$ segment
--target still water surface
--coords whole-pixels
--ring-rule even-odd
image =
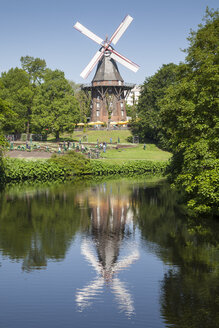
[[[0,328],[99,327],[146,327],[150,328],[159,327],[202,328],[219,327],[219,224],[202,221],[202,224],[189,221],[178,204],[178,197],[165,182],[151,179],[121,180],[93,183],[67,184],[47,187],[39,186],[32,188],[15,188],[6,190],[0,194]]]

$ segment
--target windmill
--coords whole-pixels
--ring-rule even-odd
[[[126,120],[125,99],[130,91],[134,86],[134,84],[130,84],[125,83],[120,74],[117,66],[116,61],[132,71],[137,72],[139,68],[139,66],[115,50],[111,44],[116,45],[119,40],[133,20],[133,18],[128,14],[113,34],[110,39],[107,38],[104,40],[95,34],[78,22],[74,26],[74,28],[91,39],[99,45],[101,46],[89,63],[85,68],[80,75],[85,80],[97,64],[97,69],[91,84],[82,85],[82,89],[86,92],[91,91],[92,107],[91,120],[95,122],[99,120],[105,122]]]

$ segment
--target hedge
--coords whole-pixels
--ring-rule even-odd
[[[63,180],[70,179],[77,176],[96,176],[120,174],[135,174],[152,173],[156,174],[164,173],[168,162],[155,162],[140,160],[129,161],[122,164],[113,164],[98,160],[92,160],[86,159],[83,155],[75,153],[71,153],[61,156],[56,156],[47,160],[42,160],[30,161],[22,159],[4,158],[4,182],[22,181],[31,180],[49,181],[52,180]]]

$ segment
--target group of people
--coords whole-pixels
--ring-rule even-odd
[[[98,138],[97,140],[97,146],[96,147],[100,149],[103,149],[104,153],[106,152],[107,144],[106,142],[101,143],[99,144]]]

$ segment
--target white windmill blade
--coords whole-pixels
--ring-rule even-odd
[[[97,52],[86,67],[85,68],[80,75],[82,78],[86,79],[93,69],[97,63],[102,57],[104,52],[102,49],[101,51],[97,51]]]
[[[112,36],[110,40],[110,44],[111,42],[115,45],[121,37],[131,23],[133,19],[130,15],[127,15],[117,29]]]
[[[101,276],[93,281],[88,285],[81,289],[78,289],[76,293],[75,298],[77,304],[81,311],[83,311],[85,308],[90,306],[94,300],[99,294],[103,292],[104,280]]]
[[[135,249],[133,253],[128,256],[127,256],[115,264],[115,271],[119,271],[129,267],[133,262],[138,260],[140,256],[139,253],[138,249]]]
[[[78,22],[74,25],[75,30],[76,28],[77,30],[91,39],[95,42],[99,44],[99,45],[103,45],[102,44],[104,40],[99,37],[88,29]]]
[[[126,289],[125,283],[120,281],[118,278],[114,278],[111,287],[114,294],[119,305],[119,309],[120,311],[124,311],[128,316],[132,315],[134,312],[135,311],[134,304],[131,293]]]
[[[89,241],[85,240],[84,240],[81,245],[81,253],[84,255],[88,262],[90,262],[90,263],[99,274],[101,271],[100,265],[99,264],[96,258],[91,250],[92,250],[91,245],[92,244],[87,242]]]
[[[139,66],[130,60],[128,59],[124,56],[120,54],[116,51],[114,49],[109,51],[111,51],[111,58],[112,58],[118,62],[131,70],[135,72],[137,72],[139,68]]]

